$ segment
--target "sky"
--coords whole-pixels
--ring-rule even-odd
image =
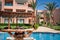
[[[58,4],[60,9],[60,0],[36,0],[37,4],[37,5],[36,9],[39,10],[47,10],[43,7],[46,5],[43,4],[50,2],[56,2],[57,4],[57,6]]]

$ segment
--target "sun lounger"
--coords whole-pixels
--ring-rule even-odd
[[[26,37],[28,38],[23,38],[23,40],[37,40],[32,37]]]
[[[15,40],[15,38],[13,37],[8,37],[5,39],[10,40]]]

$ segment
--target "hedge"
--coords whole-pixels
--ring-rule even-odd
[[[32,26],[29,24],[10,24],[12,26]],[[0,22],[0,26],[7,26],[9,24],[4,23],[5,24],[1,23]]]

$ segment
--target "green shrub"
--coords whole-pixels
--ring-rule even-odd
[[[34,28],[37,29],[39,26],[39,24],[34,24]]]
[[[32,26],[29,24],[10,24],[11,28],[14,28],[12,29],[16,28],[16,26],[22,27],[23,26],[27,28],[30,28],[27,26]],[[1,23],[0,24],[0,28],[4,28],[8,26],[8,24],[4,23],[5,24]]]
[[[41,25],[42,24],[45,22],[41,21]]]
[[[41,22],[39,25],[40,26],[42,26]]]
[[[45,21],[41,21],[40,25],[42,26],[47,23]]]
[[[12,29],[15,29],[17,27],[15,26],[11,26]]]
[[[20,26],[32,26],[29,24],[9,24],[12,26],[17,26],[15,25]],[[8,24],[4,23],[5,24],[1,23],[0,24],[2,26],[8,26]]]
[[[27,29],[31,28],[31,26],[23,26],[23,28]]]
[[[39,25],[39,26],[43,26],[43,22],[44,23],[42,20]]]
[[[0,29],[2,29],[6,26],[0,26]]]
[[[58,26],[60,26],[60,23],[57,23]]]
[[[0,26],[7,26],[9,24],[7,24],[3,23],[5,24],[1,23],[0,22]]]
[[[31,26],[31,24],[23,24],[26,26]]]
[[[47,24],[48,27],[52,27],[53,26],[49,21]]]

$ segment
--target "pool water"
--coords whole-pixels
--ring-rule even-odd
[[[30,37],[32,37],[36,39],[37,40],[60,40],[60,34],[58,33],[52,33],[42,32],[44,33],[40,32],[35,32],[31,34]],[[10,36],[7,32],[3,33],[0,33],[0,40],[6,40],[6,38]]]
[[[31,36],[32,37],[36,39],[37,40],[60,40],[60,34],[58,33],[49,33],[45,32],[41,33],[37,32],[36,33],[32,33]]]

